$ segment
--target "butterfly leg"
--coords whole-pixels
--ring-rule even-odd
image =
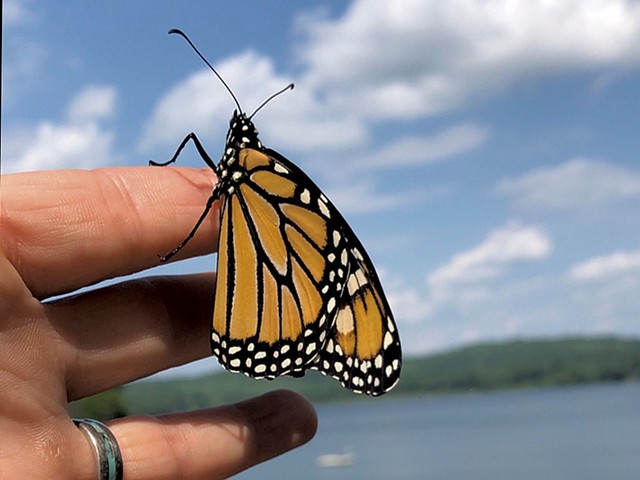
[[[187,143],[191,140],[194,144],[199,154],[203,160],[211,169],[215,171],[215,164],[211,158],[206,151],[194,132],[191,132],[183,139],[173,156],[166,162],[159,163],[152,160],[149,161],[149,165],[154,166],[166,166],[170,164],[175,162],[183,149]]]
[[[205,208],[203,212],[190,232],[182,242],[173,250],[164,256],[159,257],[160,262],[164,263],[166,262],[175,255],[191,240],[211,209],[212,205],[219,197],[218,190],[215,188],[212,194],[207,201]]]

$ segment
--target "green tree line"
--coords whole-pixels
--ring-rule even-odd
[[[437,394],[513,388],[532,388],[586,383],[640,380],[640,339],[596,338],[569,338],[553,340],[528,340],[478,344],[439,354],[405,359],[400,384],[386,396]],[[218,373],[195,378],[182,378],[160,381],[140,381],[69,404],[70,413],[75,416],[105,419],[132,414],[154,414],[203,408],[241,400],[278,388],[285,388],[302,393],[314,402],[339,401],[373,401],[369,398],[349,392],[337,382],[312,370],[303,379],[283,377],[272,381],[257,381],[243,376],[222,371]]]

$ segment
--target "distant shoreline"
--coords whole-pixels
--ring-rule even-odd
[[[556,339],[518,340],[472,345],[433,355],[405,358],[400,384],[392,392],[382,397],[454,394],[459,393],[533,388],[640,380],[640,340],[614,337],[568,337]],[[203,408],[236,401],[279,388],[285,388],[300,392],[316,403],[336,401],[379,401],[348,392],[336,381],[311,371],[303,379],[281,378],[271,381],[257,381],[244,376],[223,371],[195,378],[139,382],[69,404],[73,415],[106,419],[129,414],[154,414]]]

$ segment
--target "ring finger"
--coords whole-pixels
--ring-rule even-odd
[[[209,332],[212,315],[214,274],[197,274],[193,275],[136,279],[82,294],[45,305],[45,314],[54,334],[59,336],[65,367],[67,394],[70,400],[81,398],[156,372],[210,355]]]

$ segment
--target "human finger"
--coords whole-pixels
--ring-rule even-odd
[[[60,339],[56,344],[61,352],[56,356],[64,362],[67,396],[71,400],[85,397],[157,372],[211,355],[209,343],[213,304],[213,288],[215,273],[174,276],[150,277],[132,280],[69,297],[44,305],[44,314],[51,331],[42,328],[43,335]]]
[[[109,425],[120,446],[124,468],[124,478],[131,480],[189,479],[193,480],[226,478],[250,467],[274,457],[305,443],[314,436],[317,426],[317,419],[313,407],[301,395],[281,389],[234,405],[185,413],[153,417],[132,417],[116,420]],[[89,453],[82,453],[86,457],[90,457]],[[86,464],[82,469],[86,471]]]
[[[193,227],[211,193],[214,180],[211,171],[185,168],[122,167],[93,170],[65,170],[4,175],[2,179],[2,208],[0,214],[2,228],[1,249],[19,272],[34,296],[40,299],[70,291],[102,280],[132,273],[158,264],[157,254],[163,254],[175,247]],[[192,256],[214,251],[218,232],[217,205],[213,206],[212,212],[181,255]]]

